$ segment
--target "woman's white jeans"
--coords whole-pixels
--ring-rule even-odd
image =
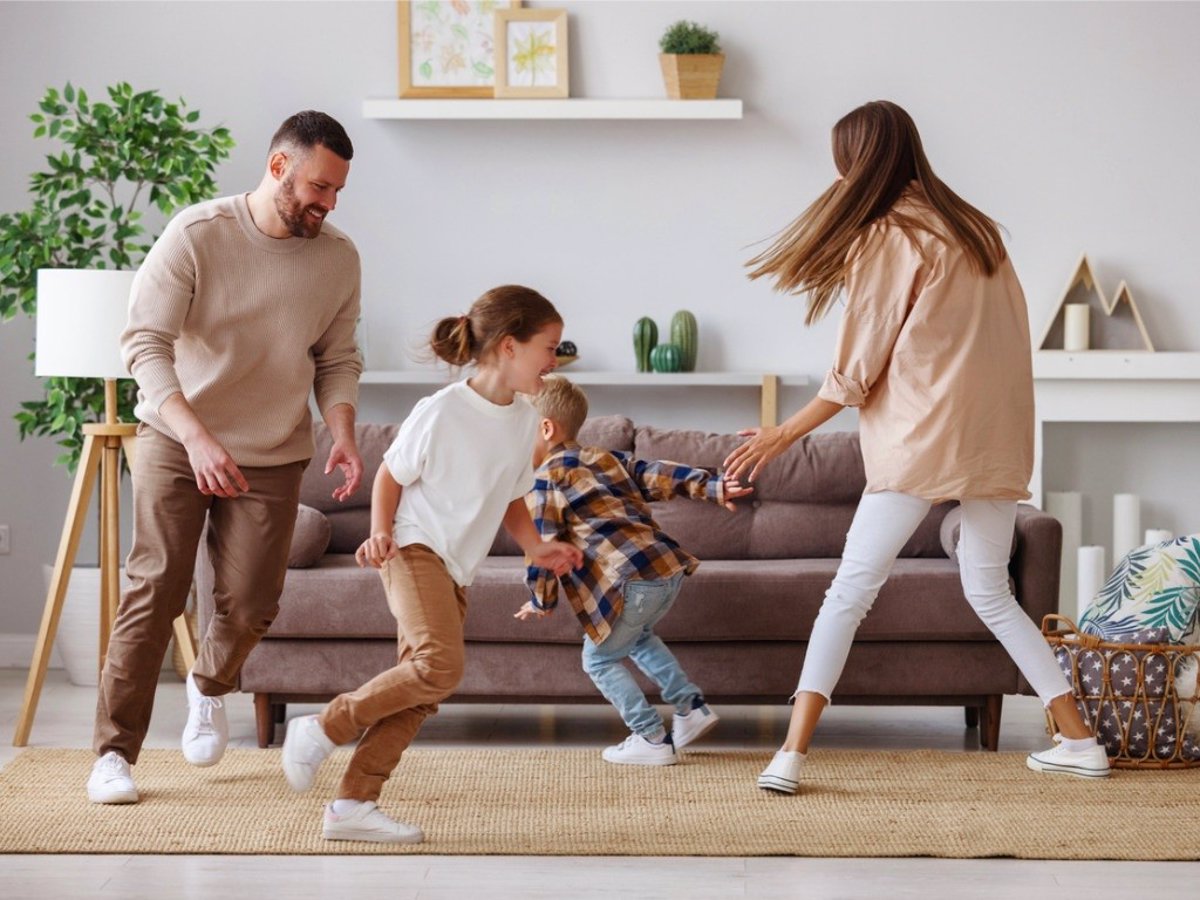
[[[871,608],[898,555],[932,506],[927,500],[896,492],[864,493],[848,533],[842,561],[813,626],[797,691],[815,692],[829,699],[844,667],[857,628]],[[1020,607],[1010,591],[1008,566],[1016,512],[1015,501],[964,500],[957,554],[965,596],[977,614],[1003,646],[1045,705],[1071,690],[1040,631]]]

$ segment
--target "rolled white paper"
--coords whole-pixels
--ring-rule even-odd
[[[1088,304],[1075,303],[1064,305],[1064,350],[1071,351],[1081,351],[1088,350],[1090,345],[1089,334],[1090,311]]]
[[[1173,540],[1174,536],[1170,530],[1162,529],[1149,529],[1145,531],[1143,542],[1143,546],[1149,546]]]
[[[1130,551],[1141,546],[1140,501],[1139,496],[1132,494],[1116,494],[1113,500],[1113,566]]]
[[[1077,623],[1105,582],[1107,570],[1105,564],[1105,548],[1100,546],[1082,546],[1078,550],[1077,606],[1074,619]]]
[[[1082,495],[1078,492],[1049,492],[1045,493],[1045,512],[1059,520],[1062,526],[1062,544],[1060,574],[1059,610],[1062,615],[1072,616],[1077,600],[1077,552],[1082,542]]]

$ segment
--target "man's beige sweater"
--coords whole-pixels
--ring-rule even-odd
[[[357,251],[348,237],[326,223],[317,238],[273,239],[261,233],[252,222],[246,194],[204,202],[183,210],[170,222],[145,259],[133,282],[128,326],[121,338],[123,359],[139,385],[138,419],[168,436],[178,439],[158,414],[163,402],[180,391],[203,423],[240,466],[274,466],[309,458],[313,455],[309,394],[313,391],[322,414],[338,403],[356,405],[361,363],[354,336],[360,307],[360,267]]]

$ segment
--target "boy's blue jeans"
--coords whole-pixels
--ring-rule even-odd
[[[645,737],[654,735],[664,728],[662,717],[649,703],[632,675],[621,662],[627,657],[660,688],[663,699],[674,706],[681,715],[690,712],[694,699],[701,696],[700,688],[690,682],[676,659],[663,642],[652,630],[671,608],[679,592],[685,575],[681,572],[669,579],[630,581],[625,586],[623,611],[612,626],[612,633],[599,646],[585,635],[582,656],[582,667],[606,699],[613,704],[631,731]]]

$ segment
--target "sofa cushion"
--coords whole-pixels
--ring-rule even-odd
[[[329,546],[332,530],[328,519],[319,511],[303,504],[299,504],[288,559],[288,568],[306,568],[315,564],[326,551]]]

